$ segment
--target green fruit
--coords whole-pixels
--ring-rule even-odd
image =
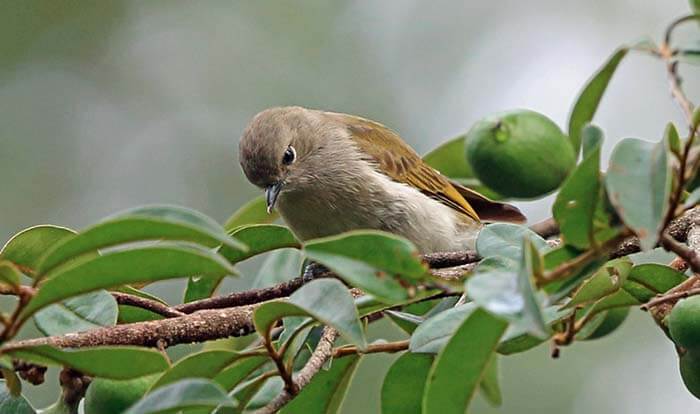
[[[668,320],[670,334],[675,343],[680,346],[687,349],[700,348],[700,296],[693,296],[686,299],[683,299],[676,303],[672,310]]]
[[[621,326],[628,316],[630,311],[630,307],[622,307],[620,308],[614,308],[608,311],[603,320],[595,329],[592,333],[585,338],[585,340],[591,340],[601,338],[611,333]]]
[[[700,353],[697,351],[689,351],[679,358],[679,366],[682,379],[686,387],[696,398],[700,399]]]
[[[86,392],[84,407],[85,414],[118,414],[123,412],[142,397],[160,375],[151,375],[129,380],[114,380],[102,378],[97,378],[92,381]]]
[[[529,110],[516,110],[488,117],[476,123],[467,134],[466,145],[466,157],[476,176],[482,183],[503,196],[518,198],[535,198],[557,189],[575,165],[575,153],[569,140],[555,123],[543,115]]]

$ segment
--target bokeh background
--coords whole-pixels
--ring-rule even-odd
[[[492,112],[521,107],[542,111],[564,127],[570,106],[585,81],[617,46],[649,35],[658,39],[670,20],[689,11],[685,0],[574,0],[368,1],[134,1],[0,0],[0,241],[27,226],[48,222],[78,229],[125,208],[148,203],[172,203],[195,208],[223,222],[232,211],[259,192],[245,181],[237,162],[237,141],[249,118],[265,107],[294,104],[362,115],[392,126],[421,153],[467,130],[474,121]],[[648,317],[636,309],[622,329],[605,339],[564,349],[560,360],[550,360],[546,346],[502,360],[504,406],[494,410],[479,399],[472,412],[529,413],[630,413],[691,412],[700,406],[682,387],[673,348]],[[632,55],[622,63],[595,119],[607,131],[606,155],[618,139],[629,136],[658,140],[667,121],[681,119],[669,96],[663,64],[645,55]],[[382,376],[394,356],[370,356],[362,363],[343,408],[343,413],[376,413]],[[54,401],[55,381],[41,387],[24,387],[37,408]],[[518,203],[533,221],[550,216],[551,197],[537,202]],[[700,100],[698,67],[683,68],[687,91]],[[165,283],[156,292],[175,301],[181,284]],[[223,286],[227,290],[250,286],[253,276]],[[254,276],[255,265],[246,266],[243,273]]]

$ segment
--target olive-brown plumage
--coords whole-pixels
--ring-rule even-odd
[[[249,181],[266,190],[268,208],[276,207],[293,232],[302,240],[330,235],[354,229],[377,229],[396,233],[414,242],[422,252],[463,249],[471,246],[483,220],[521,221],[525,219],[515,207],[492,201],[448,179],[429,166],[394,132],[379,123],[351,115],[313,110],[297,107],[281,107],[266,110],[255,116],[241,138],[239,148],[241,165]]]

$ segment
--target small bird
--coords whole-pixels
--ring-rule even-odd
[[[448,179],[427,164],[396,133],[379,123],[356,116],[310,109],[295,106],[270,108],[257,114],[246,128],[239,144],[239,158],[243,171],[251,183],[265,190],[268,212],[275,207],[293,233],[302,241],[337,234],[354,229],[377,229],[397,234],[413,242],[421,253],[461,250],[473,247],[483,221],[523,222],[525,218],[515,206],[492,201],[478,193]]]

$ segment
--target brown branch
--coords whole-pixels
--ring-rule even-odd
[[[391,342],[368,345],[366,349],[363,351],[354,346],[347,346],[336,348],[333,352],[333,357],[338,358],[349,355],[360,354],[385,353],[394,353],[403,351],[408,349],[410,342],[409,340],[403,340],[401,341]]]
[[[530,229],[544,238],[548,238],[556,235],[560,233],[560,229],[558,224],[553,218],[549,218],[534,224],[530,226]]]
[[[464,277],[465,275],[474,270],[474,268],[478,265],[478,261],[474,263],[469,263],[452,267],[444,268],[433,269],[430,271],[431,275],[444,280],[458,280]]]
[[[688,290],[676,292],[659,296],[655,298],[640,306],[640,309],[646,311],[663,303],[670,302],[678,300],[692,296],[700,294],[700,287]]]
[[[201,342],[234,336],[244,336],[254,331],[252,315],[255,305],[216,310],[204,310],[188,315],[172,318],[119,325],[59,336],[30,339],[6,344],[0,348],[0,352],[27,347],[42,345],[47,345],[64,348],[73,348],[103,346],[108,345],[133,345],[151,347],[159,346],[159,341],[166,346],[171,346],[176,344]]]
[[[305,284],[306,281],[302,276],[270,287],[239,292],[235,292],[227,295],[209,298],[182,304],[174,307],[174,310],[187,314],[200,310],[207,309],[217,309],[234,307],[254,304],[274,299],[288,296]]]
[[[326,326],[316,348],[304,367],[295,375],[294,382],[299,390],[303,389],[321,369],[325,363],[333,355],[333,344],[338,335],[336,329]],[[285,389],[280,394],[264,407],[256,411],[255,414],[272,414],[277,412],[294,398],[295,395],[291,394]]]
[[[668,234],[663,234],[661,241],[662,247],[667,250],[676,254],[684,260],[691,268],[696,273],[700,273],[700,255],[696,251],[677,241]]]
[[[272,340],[271,333],[272,326],[271,325],[263,335],[263,343],[268,355],[275,365],[279,374],[285,385],[285,391],[291,395],[296,395],[299,389],[295,383],[290,372],[285,365],[283,358],[284,354],[275,350]]]
[[[184,316],[184,313],[160,302],[153,300],[129,294],[118,292],[110,292],[117,302],[119,304],[137,307],[151,311],[167,318],[174,317]]]
[[[465,251],[439,252],[422,255],[422,259],[433,269],[453,267],[480,261],[481,257],[473,250],[467,250]]]

